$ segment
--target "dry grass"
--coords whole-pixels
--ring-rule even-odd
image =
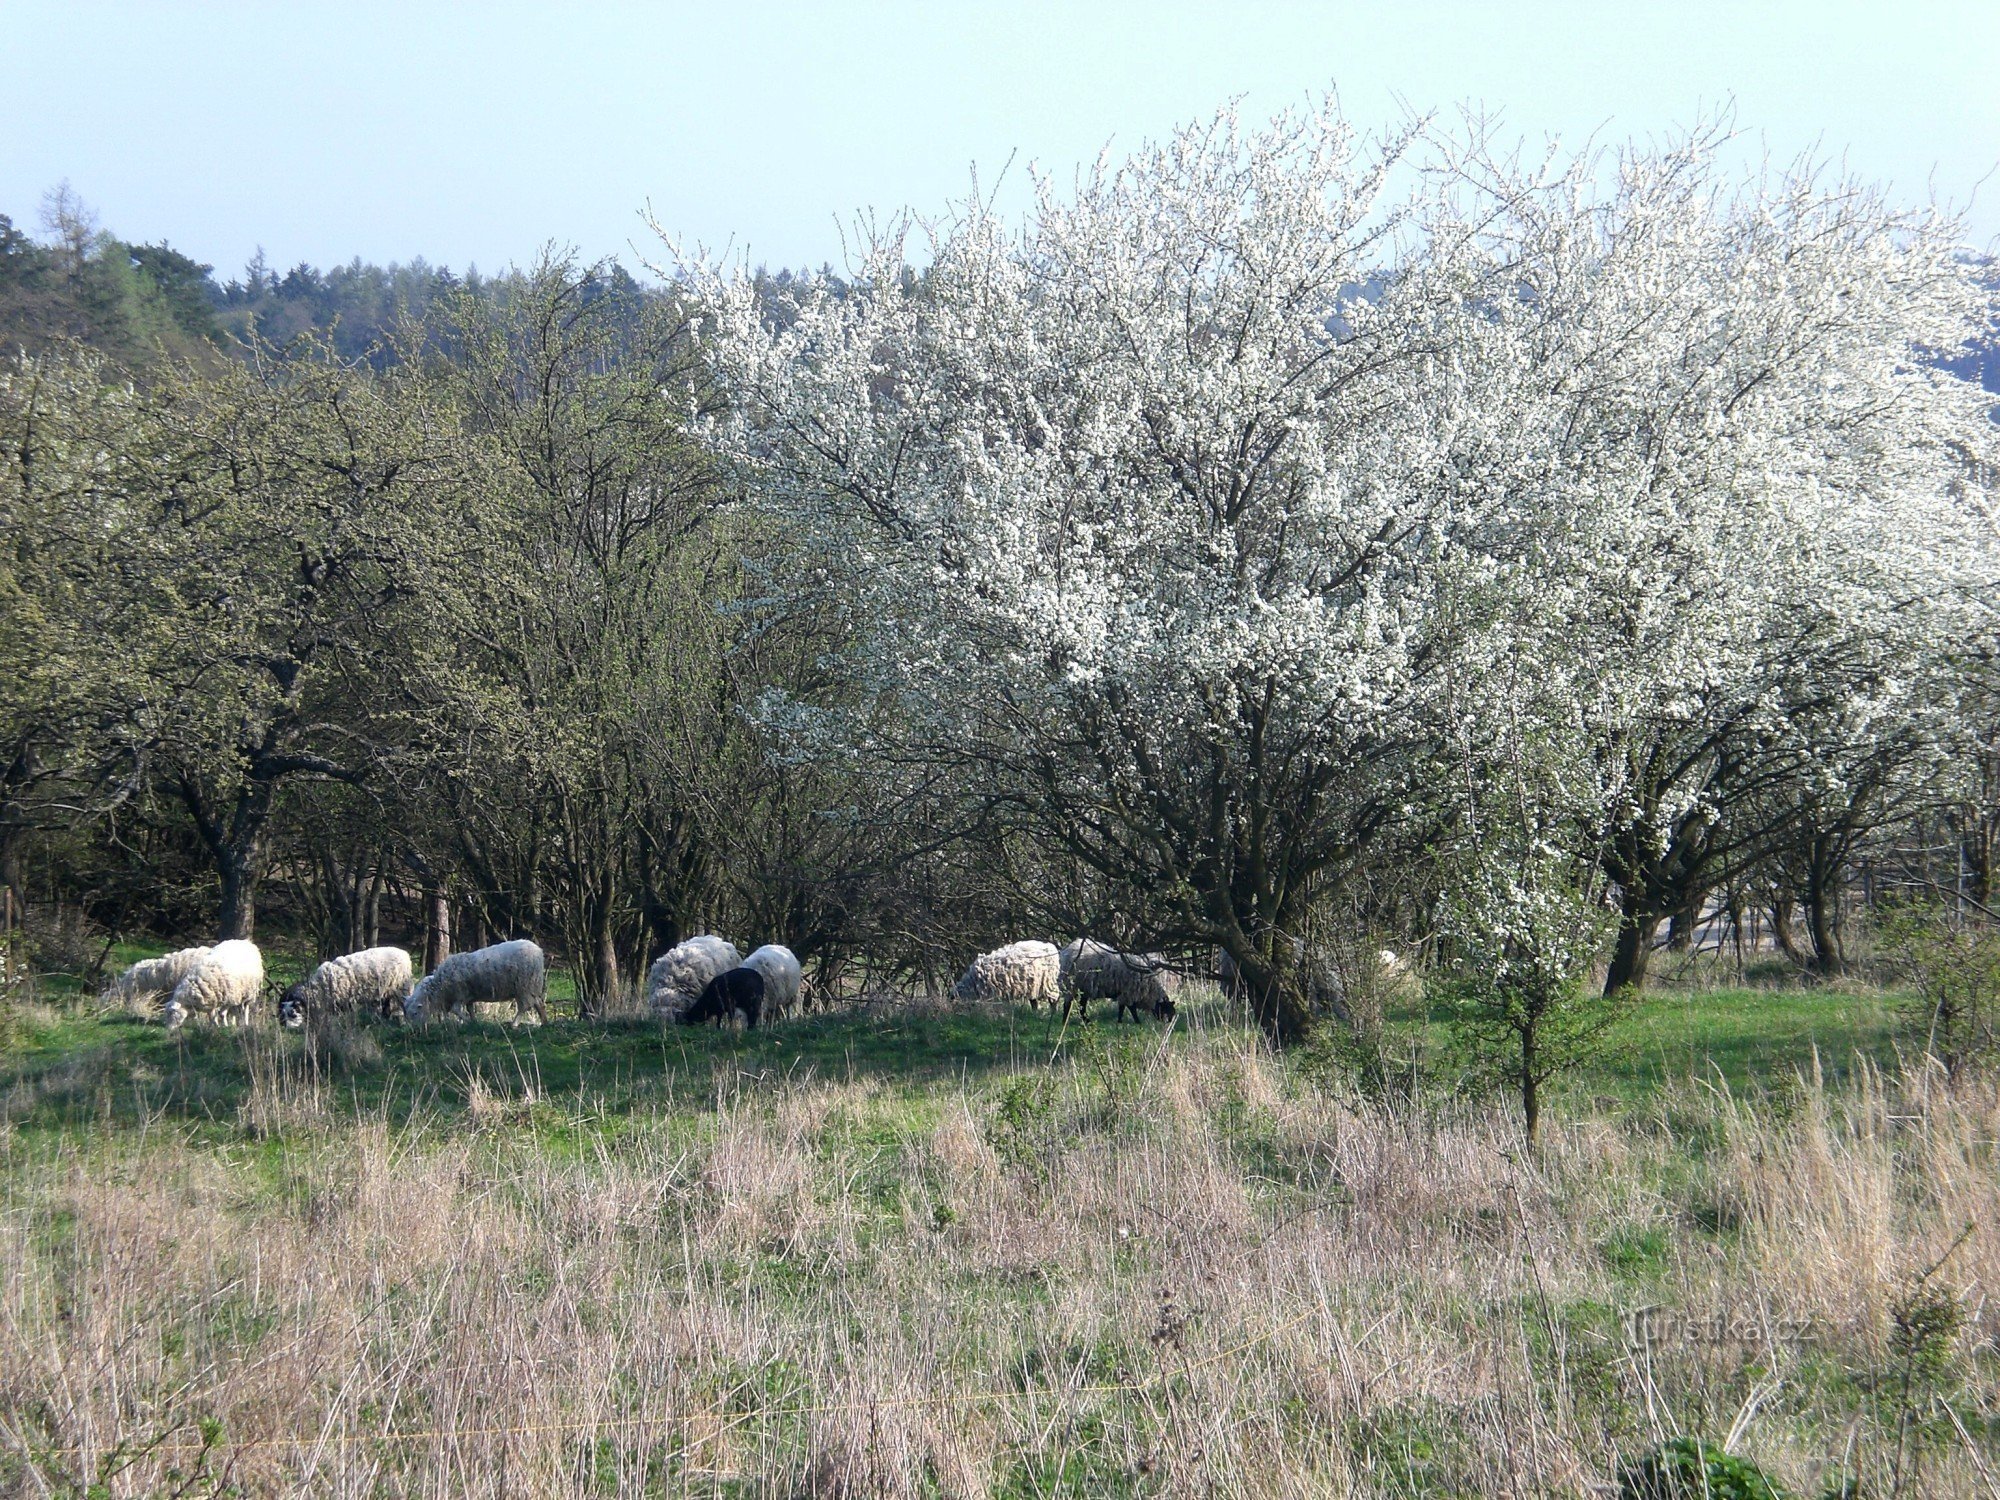
[[[1238,1032],[1077,1055],[981,1082],[716,1074],[703,1108],[657,1103],[604,1130],[529,1077],[475,1072],[450,1083],[464,1106],[399,1122],[342,1104],[341,1070],[370,1066],[371,1037],[350,1027],[298,1045],[246,1031],[250,1091],[219,1121],[0,1135],[0,1486],[27,1493],[377,1495],[1588,1495],[1608,1493],[1620,1459],[1680,1430],[1726,1435],[1806,1496],[1857,1472],[1871,1495],[1987,1495],[2000,1464],[1976,1435],[1998,1410],[1990,1287],[2000,1284],[2000,1094],[1864,1072],[1837,1091],[1808,1080],[1758,1103],[1689,1085],[1637,1113],[1565,1121],[1541,1159],[1524,1159],[1504,1110],[1385,1111],[1316,1093]],[[1964,1321],[1914,1374],[1894,1314],[1932,1263]],[[1733,1334],[1631,1345],[1619,1314],[1650,1302]]]

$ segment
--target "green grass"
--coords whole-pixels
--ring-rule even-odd
[[[1897,992],[1845,985],[1812,986],[1795,982],[1779,987],[1687,987],[1656,985],[1618,1018],[1589,1061],[1559,1083],[1560,1092],[1637,1105],[1669,1083],[1693,1078],[1718,1083],[1735,1092],[1784,1086],[1817,1070],[1829,1083],[1845,1080],[1860,1061],[1882,1066],[1894,1060],[1898,1011],[1906,997]],[[1443,1005],[1422,1002],[1390,1011],[1391,1048],[1413,1046],[1439,1060],[1450,1056],[1448,1013]]]
[[[552,1023],[537,1028],[483,1021],[415,1028],[392,1024],[367,1027],[382,1053],[381,1064],[342,1070],[332,1080],[352,1108],[403,1120],[414,1109],[462,1107],[475,1077],[492,1091],[571,1101],[603,1120],[666,1098],[685,1103],[714,1093],[721,1075],[743,1083],[806,1076],[918,1082],[1012,1071],[1056,1056],[1079,1038],[1047,1012],[860,1010],[817,1015],[752,1032],[574,1019],[574,981],[560,969],[551,973]],[[1658,984],[1620,1020],[1597,1057],[1559,1085],[1561,1098],[1636,1106],[1670,1082],[1698,1078],[1736,1091],[1780,1087],[1817,1068],[1830,1083],[1844,1079],[1860,1058],[1881,1065],[1893,1059],[1898,994],[1847,986],[1793,984],[1773,987],[1682,988]],[[251,1082],[238,1041],[197,1026],[175,1034],[123,1014],[100,1012],[74,976],[44,975],[34,985],[41,1005],[28,1013],[0,1065],[0,1096],[40,1084],[41,1101],[15,1119],[26,1125],[160,1113],[204,1118],[232,1112]],[[1442,1060],[1448,1031],[1442,1011],[1420,1004],[1391,1015],[1391,1028]],[[1154,1029],[1101,1022],[1089,1029],[1130,1063]],[[268,960],[274,988],[306,972],[310,959],[280,946]],[[165,951],[164,945],[119,944],[107,972]],[[1228,1025],[1212,1002],[1188,1016],[1197,1025]]]
[[[609,1390],[647,1410],[722,1412],[741,1443],[721,1457],[678,1429],[550,1440],[524,1489],[597,1494],[630,1487],[638,1454],[661,1466],[648,1494],[770,1493],[752,1476],[784,1474],[794,1493],[880,1493],[967,1443],[990,1495],[1155,1494],[1202,1472],[1224,1494],[1265,1462],[1332,1494],[1334,1454],[1355,1495],[1486,1494],[1520,1395],[1599,1477],[1653,1440],[1619,1342],[1624,1312],[1655,1304],[1712,1312],[1775,1297],[1774,1314],[1818,1318],[1823,1248],[1848,1230],[1839,1183],[1872,1172],[1882,1189],[1856,1202],[1911,1203],[1912,1262],[1935,1256],[1963,1221],[1912,1189],[1929,1166],[1890,1149],[1902,1115],[1859,1102],[1850,1129],[1783,1097],[1817,1057],[1829,1092],[1856,1057],[1888,1058],[1897,996],[1842,988],[1658,989],[1626,1015],[1607,1054],[1563,1089],[1548,1157],[1523,1154],[1510,1102],[1429,1097],[1378,1112],[1246,1036],[1217,998],[1192,998],[1175,1029],[893,1002],[796,1018],[755,1033],[558,1017],[548,1025],[352,1022],[317,1035],[190,1026],[172,1033],[45,986],[0,1059],[0,1229],[29,1265],[0,1311],[34,1333],[0,1338],[0,1418],[71,1441],[81,1419],[53,1415],[100,1392],[64,1374],[98,1335],[60,1310],[114,1308],[144,1363],[120,1375],[143,1399],[95,1421],[139,1436],[214,1410],[241,1432],[476,1424],[543,1397],[594,1433],[565,1395]],[[1812,1474],[1844,1450],[1854,1420],[1893,1434],[1874,1345],[1835,1319],[1826,1350],[1800,1349],[1758,1440]],[[1687,1431],[1724,1432],[1758,1379],[1737,1349],[1667,1350],[1663,1397]],[[388,1445],[372,1452],[409,1489],[501,1457]],[[957,1391],[966,1405],[850,1412],[856,1381],[891,1395]],[[290,1451],[245,1477],[246,1493],[306,1483]],[[0,1444],[0,1490],[27,1486],[25,1460]],[[1406,1036],[1442,1034],[1441,1018],[1420,1008],[1395,1020]],[[1961,1372],[1982,1401],[1997,1387],[1969,1353]],[[1954,1205],[1990,1170],[1975,1144]],[[1262,1344],[1318,1300],[1317,1321]],[[1890,1295],[1857,1271],[1851,1296]]]
[[[860,1009],[808,1017],[753,1031],[559,1018],[541,1026],[478,1020],[413,1027],[395,1023],[356,1023],[381,1054],[356,1063],[334,1055],[325,1065],[326,1078],[352,1111],[404,1121],[415,1111],[463,1108],[476,1080],[498,1095],[556,1100],[599,1120],[612,1120],[641,1105],[700,1103],[722,1086],[743,1087],[809,1077],[923,1084],[1031,1066],[1089,1036],[1116,1054],[1138,1052],[1159,1039],[1157,1028],[1112,1025],[1065,1029],[1050,1014]],[[133,1120],[160,1114],[197,1119],[230,1118],[252,1086],[251,1059],[238,1033],[195,1024],[177,1031],[86,1003],[31,1011],[19,1022],[15,1046],[0,1061],[0,1098],[17,1126],[57,1126]],[[304,1052],[300,1035],[276,1034],[271,1042],[281,1060]]]
[[[1734,1089],[1781,1082],[1819,1066],[1830,1080],[1845,1078],[1858,1056],[1880,1064],[1892,1056],[1898,995],[1871,990],[1823,987],[1774,989],[1660,990],[1647,995],[1620,1023],[1612,1038],[1614,1055],[1600,1073],[1626,1090],[1653,1088],[1669,1078],[1718,1075]]]

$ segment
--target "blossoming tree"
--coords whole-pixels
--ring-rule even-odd
[[[1302,921],[1390,825],[1433,819],[1456,716],[1476,715],[1480,742],[1502,746],[1504,705],[1477,691],[1483,662],[1532,652],[1579,761],[1568,775],[1624,908],[1618,965],[1737,786],[1729,747],[1773,732],[1780,679],[1817,659],[1788,622],[1794,602],[1847,577],[1858,539],[1935,510],[1974,406],[1916,353],[1962,336],[1979,296],[1949,254],[1949,225],[1897,216],[1869,197],[1789,178],[1774,191],[1727,192],[1708,136],[1625,160],[1605,191],[1590,160],[1536,172],[1428,127],[1381,141],[1358,136],[1330,104],[1251,130],[1226,112],[1058,193],[1046,180],[1018,232],[977,201],[927,229],[931,261],[912,273],[908,221],[871,236],[851,281],[798,280],[775,310],[743,274],[688,267],[708,310],[704,347],[733,409],[715,435],[810,566],[794,578],[851,622],[853,694],[778,713],[791,738],[946,768],[986,815],[1097,873],[1134,939],[1231,951],[1267,1030],[1289,1040],[1312,1024],[1293,970]]]

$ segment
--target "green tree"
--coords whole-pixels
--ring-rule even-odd
[[[456,439],[414,381],[391,385],[345,367],[323,343],[315,342],[207,376],[184,367],[146,402],[131,528],[161,602],[138,724],[157,787],[185,810],[211,862],[219,888],[217,930],[223,937],[251,935],[257,894],[286,790],[301,782],[327,779],[361,787],[377,779],[406,733],[407,716],[384,685],[410,639],[433,619],[432,602],[450,590],[455,540],[474,534]]]

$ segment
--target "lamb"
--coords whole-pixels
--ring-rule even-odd
[[[232,938],[212,947],[174,988],[163,1009],[163,1018],[170,1029],[179,1027],[192,1016],[207,1015],[223,1026],[246,1021],[263,989],[264,969],[261,953],[253,942]]]
[[[1073,1002],[1087,1020],[1087,1006],[1091,999],[1115,999],[1119,1019],[1141,1019],[1147,1014],[1168,1021],[1178,1013],[1165,985],[1166,962],[1162,954],[1126,954],[1094,940],[1077,939],[1060,950],[1060,983],[1066,1020]]]
[[[743,958],[736,946],[721,937],[705,934],[682,941],[655,960],[648,973],[646,989],[651,1013],[660,1020],[678,1016],[699,997],[707,983],[720,973],[743,964]]]
[[[412,988],[413,965],[409,953],[401,948],[384,946],[359,951],[323,962],[311,975],[287,988],[279,1001],[279,1019],[288,1029],[302,1026],[310,1016],[370,1010],[386,1017],[396,1013]]]
[[[198,965],[212,950],[207,946],[195,946],[136,963],[123,972],[103,993],[102,998],[108,1003],[121,1003],[133,1010],[149,1009],[169,995]]]
[[[530,940],[514,940],[450,956],[418,983],[403,1000],[403,1012],[407,1020],[418,1021],[439,1012],[469,1015],[472,1004],[514,1002],[517,1020],[531,1009],[540,1020],[546,1021],[546,959],[542,949]]]
[[[1024,1003],[1037,1010],[1045,1003],[1053,1007],[1059,996],[1062,958],[1054,944],[1024,939],[977,956],[954,986],[952,997],[959,1002],[996,1001],[1005,1004]]]
[[[758,971],[764,977],[763,1013],[766,1020],[780,1019],[798,1004],[802,986],[802,973],[799,961],[789,948],[776,944],[765,944],[742,960],[742,966]]]
[[[745,1015],[746,1029],[755,1029],[764,1010],[767,992],[765,977],[760,969],[745,964],[725,971],[708,981],[694,1003],[679,1016],[682,1024],[693,1025],[711,1021],[726,1021],[739,1010]]]

